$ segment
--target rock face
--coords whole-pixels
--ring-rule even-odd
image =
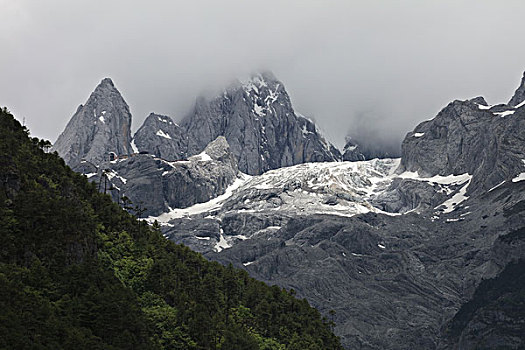
[[[167,160],[179,160],[184,158],[186,154],[186,137],[182,128],[177,125],[170,117],[151,113],[145,120],[143,124],[134,135],[133,143],[137,151],[144,151]]]
[[[122,197],[126,196],[130,199],[136,209],[138,216],[145,217],[152,215],[159,215],[175,208],[185,208],[198,203],[206,202],[222,194],[234,181],[237,177],[238,171],[235,160],[224,137],[217,137],[201,154],[191,157],[185,161],[175,161],[171,162],[148,154],[138,154],[128,158],[104,163],[100,167],[97,174],[91,174],[91,180],[98,183],[100,190],[111,194],[115,201],[122,201]]]
[[[131,153],[131,136],[130,132],[131,122],[131,115],[128,106],[110,79],[105,77],[90,96],[84,106],[80,105],[62,133],[58,138],[53,147],[66,162],[66,163],[74,168],[84,159],[93,163],[98,164],[108,159],[109,152],[113,152],[118,155],[123,155]]]
[[[212,99],[199,97],[193,110],[178,126],[170,117],[152,113],[147,118],[131,140],[130,134],[131,116],[127,105],[110,79],[104,79],[92,94],[84,106],[81,105],[55,143],[54,148],[65,160],[67,164],[75,168],[83,158],[97,165],[108,159],[109,153],[113,152],[118,156],[141,152],[147,152],[168,161],[180,160],[201,153],[207,145],[219,136],[224,136],[228,143],[241,171],[248,174],[260,174],[268,170],[308,162],[320,162],[341,160],[341,153],[321,135],[314,122],[295,112],[283,84],[274,77],[272,73],[266,72],[253,76],[249,81],[234,83],[221,94]]]
[[[433,119],[420,124],[406,136],[402,146],[402,158],[400,171],[411,171],[430,176],[436,175],[459,174],[467,173],[475,176],[470,190],[487,190],[497,185],[503,181],[508,180],[525,170],[525,150],[523,146],[525,138],[525,106],[515,107],[503,105],[489,107],[483,98],[479,97],[468,101],[454,101],[447,106]]]
[[[211,99],[199,98],[192,113],[181,122],[188,140],[187,154],[196,154],[202,151],[210,141],[221,135],[225,137],[230,145],[232,153],[236,156],[240,170],[251,175],[260,174],[268,170],[301,163],[339,160],[341,156],[338,150],[324,139],[312,121],[295,113],[288,95],[283,84],[270,73],[267,72],[253,76],[248,82],[234,84],[222,94]]]
[[[509,102],[508,105],[512,107],[516,107],[525,102],[525,72],[524,72],[520,85],[515,92],[513,96]]]
[[[367,160],[364,154],[362,153],[361,153],[359,145],[350,138],[347,138],[346,144],[345,145],[343,149],[342,160],[345,161],[360,161]]]
[[[446,332],[447,338],[440,348],[445,349],[521,349],[525,341],[525,322],[523,318],[525,311],[525,302],[524,298],[525,288],[525,260],[518,260],[517,262],[508,264],[505,268],[496,278],[483,281],[476,290],[472,299],[462,307],[449,324]],[[525,229],[521,229],[521,246],[525,243],[523,233]],[[501,237],[504,239],[513,233]]]

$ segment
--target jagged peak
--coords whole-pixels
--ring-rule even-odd
[[[172,118],[168,116],[159,114],[152,112],[150,112],[150,113],[147,117],[144,122],[144,124],[149,123],[155,123],[155,124],[159,122],[164,123],[171,125],[175,124]]]
[[[519,86],[516,90],[513,96],[509,102],[508,105],[512,107],[515,107],[525,101],[525,72],[524,72]]]
[[[248,92],[255,90],[258,92],[258,89],[264,88],[268,88],[274,90],[279,86],[283,85],[275,76],[271,71],[267,70],[252,73],[248,79],[242,80],[240,82],[242,87]]]
[[[111,78],[107,77],[103,79],[102,79],[99,85],[100,86],[104,86],[115,87],[113,82]]]
[[[486,106],[488,107],[489,105],[483,96],[480,96],[473,98],[467,101],[478,104],[479,105]]]

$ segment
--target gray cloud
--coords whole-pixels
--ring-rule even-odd
[[[419,0],[381,1],[246,0],[146,2],[132,1],[0,0],[2,19],[0,23],[0,105],[8,106],[19,119],[23,118],[36,136],[55,140],[79,104],[84,102],[102,77],[111,76],[130,106],[136,130],[150,111],[170,115],[178,120],[190,109],[198,93],[219,89],[233,79],[259,69],[270,69],[284,82],[298,111],[314,118],[332,141],[341,147],[348,132],[389,145],[395,145],[420,121],[432,118],[448,101],[483,95],[492,103],[508,101],[518,83],[525,66],[525,46],[521,44],[524,1],[423,1]]]

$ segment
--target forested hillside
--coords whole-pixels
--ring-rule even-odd
[[[28,136],[28,131],[4,108],[0,115],[0,348],[17,349],[58,349],[62,348],[101,349],[342,349],[339,340],[331,333],[331,324],[304,300],[298,300],[290,293],[275,286],[270,287],[249,277],[246,272],[208,261],[184,246],[176,245],[162,237],[158,228],[150,227],[122,209],[107,196],[97,192],[96,185],[89,183],[85,177],[74,172],[55,154],[46,153],[49,143]]]

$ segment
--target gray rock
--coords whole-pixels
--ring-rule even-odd
[[[339,151],[325,140],[312,121],[295,113],[288,95],[283,84],[270,73],[266,72],[252,77],[250,81],[244,83],[236,82],[220,95],[210,99],[202,97],[198,98],[193,112],[181,122],[181,127],[185,128],[188,144],[187,154],[196,154],[202,151],[206,145],[220,135],[225,136],[238,162],[240,170],[250,175],[260,174],[268,170],[306,162],[332,161],[341,159]]]
[[[516,109],[508,106],[502,111],[500,107],[489,109],[482,97],[473,100],[461,101],[456,100],[443,109],[434,119],[421,123],[411,132],[407,134],[402,146],[402,161],[399,171],[416,171],[423,175],[443,175],[468,173],[475,176],[468,191],[485,191],[497,185],[503,181],[511,179],[524,170],[525,148],[523,140],[525,140],[525,108]]]
[[[524,72],[520,85],[515,92],[513,96],[509,102],[508,105],[512,107],[515,107],[521,103],[525,101],[525,72]]]
[[[131,115],[128,106],[110,79],[105,77],[90,96],[85,105],[80,105],[62,133],[56,141],[53,147],[66,162],[66,163],[74,168],[84,159],[97,165],[109,158],[109,151],[121,156],[131,153],[131,136],[130,132],[131,122]]]
[[[342,157],[343,161],[361,161],[366,160],[365,154],[361,153],[359,145],[350,138],[347,138],[346,144],[345,145],[343,149],[343,153]]]
[[[143,124],[134,135],[133,142],[139,152],[147,152],[161,158],[172,161],[184,159],[186,154],[186,140],[183,129],[173,121],[170,117],[151,113],[145,120]]]
[[[111,194],[115,201],[121,201],[123,196],[127,196],[138,210],[140,217],[156,216],[169,211],[173,208],[185,208],[195,204],[205,202],[225,192],[226,188],[236,179],[238,171],[234,158],[229,151],[229,147],[224,137],[220,137],[207,147],[201,155],[191,157],[185,161],[176,161],[170,162],[148,154],[140,154],[110,162],[103,163],[100,167],[98,176],[91,179],[99,183],[99,189]]]

